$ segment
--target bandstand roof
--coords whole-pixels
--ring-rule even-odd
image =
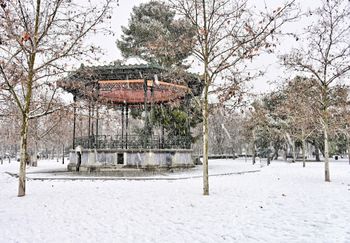
[[[67,77],[57,82],[59,86],[79,98],[86,99],[93,99],[102,102],[116,104],[141,104],[145,102],[145,88],[147,84],[146,102],[164,103],[184,98],[188,94],[199,95],[195,93],[199,91],[194,87],[199,83],[199,78],[195,75],[187,73],[172,73],[159,66],[151,65],[125,65],[115,64],[115,65],[87,67],[83,66],[71,73]]]

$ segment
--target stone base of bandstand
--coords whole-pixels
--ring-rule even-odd
[[[101,172],[105,173],[112,172],[125,172],[130,171],[134,172],[141,171],[159,171],[173,169],[185,169],[194,167],[194,160],[192,156],[193,149],[81,149],[81,163],[79,171],[84,173],[96,173]],[[76,171],[77,161],[78,156],[76,150],[70,150],[70,162],[68,166],[68,171]]]

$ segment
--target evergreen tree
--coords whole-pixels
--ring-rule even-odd
[[[203,85],[199,78],[192,75],[186,72],[187,67],[184,63],[186,58],[190,56],[194,43],[194,28],[186,19],[175,17],[175,12],[166,3],[159,1],[151,1],[134,7],[127,27],[122,27],[123,34],[120,40],[117,40],[117,45],[125,58],[136,57],[153,64],[161,66],[167,70],[166,76],[175,80],[185,80],[192,91],[191,98],[200,95],[203,88]],[[187,103],[189,96],[186,101],[180,102],[177,107],[171,107],[167,105],[154,108],[151,122],[165,129],[170,137],[175,135],[180,136],[190,136],[190,127],[194,127],[201,121],[200,116],[200,107],[193,102]],[[134,109],[133,116],[140,116],[141,110]]]
[[[122,27],[123,34],[120,40],[117,40],[117,45],[125,58],[136,57],[143,59],[149,63],[156,64],[166,68],[170,68],[176,66],[181,66],[186,58],[190,56],[194,43],[194,30],[187,20],[180,18],[175,18],[175,11],[172,10],[169,5],[159,1],[150,1],[152,2],[141,4],[133,8],[132,14],[127,27]]]

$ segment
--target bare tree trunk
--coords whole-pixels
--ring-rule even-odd
[[[279,151],[278,146],[274,146],[274,152],[272,160],[273,159],[274,160],[278,160],[278,153]]]
[[[79,172],[80,170],[81,163],[81,159],[82,155],[81,157],[81,152],[79,152],[76,154],[77,158],[76,171]]]
[[[208,94],[208,86],[206,81],[204,93],[203,110],[203,195],[209,195],[209,185],[208,166],[208,148],[209,150],[208,143]]]
[[[293,161],[291,162],[296,162],[296,150],[295,141],[293,141],[288,133],[286,133],[287,140],[290,145],[292,148]]]
[[[283,159],[286,163],[287,161],[287,145],[283,146]]]
[[[27,147],[28,127],[28,118],[25,114],[22,121],[21,136],[21,147],[20,152],[21,150],[20,161],[19,179],[18,196],[19,197],[25,196],[26,182],[26,172],[27,154]]]
[[[253,166],[256,162],[256,154],[255,145],[253,148],[252,162]]]
[[[25,185],[26,179],[26,164],[28,159],[27,147],[27,143],[29,123],[29,116],[32,97],[33,85],[34,72],[34,68],[36,56],[36,52],[32,52],[28,61],[29,67],[28,77],[26,85],[26,89],[25,102],[24,108],[22,111],[22,116],[21,139],[21,157],[20,162],[19,181],[18,196],[20,197],[25,196],[25,189],[26,189]],[[38,42],[37,37],[38,39],[39,18],[41,3],[40,5],[40,0],[37,0],[36,12],[34,28],[34,42],[35,50]]]
[[[330,178],[329,161],[329,140],[328,136],[329,130],[329,116],[328,112],[329,104],[329,98],[328,94],[329,88],[325,83],[322,88],[322,100],[323,106],[322,121],[324,136],[324,156],[325,176],[325,180],[326,182],[330,182]]]
[[[294,140],[292,144],[292,148],[293,152],[292,150],[293,156],[293,162],[296,162],[297,158],[296,151],[295,141]]]
[[[320,159],[319,148],[315,140],[315,146],[314,144],[315,148],[315,161],[320,162]]]
[[[256,162],[256,147],[255,130],[253,129],[252,133],[253,137],[252,150],[252,164],[254,165]]]
[[[306,149],[304,148],[306,147],[305,144],[305,139],[303,139],[302,142],[302,151],[303,163],[303,167],[306,167],[305,152]]]
[[[329,163],[329,149],[328,132],[328,125],[326,122],[324,125],[324,152],[325,158],[324,156],[325,170],[325,180],[326,182],[330,182],[330,178]]]
[[[34,153],[32,157],[31,164],[31,166],[36,167],[37,167],[37,158],[38,150],[38,146],[37,142],[35,142],[34,149]]]
[[[268,149],[267,156],[267,165],[270,165],[271,164],[271,160],[272,160],[274,155],[274,151],[273,151],[274,149],[272,145],[271,146],[271,142],[270,145]]]
[[[65,162],[65,146],[66,145],[62,144],[62,164],[66,163]]]
[[[209,76],[209,50],[207,18],[206,7],[206,1],[202,0],[203,22],[203,29],[205,33],[204,36],[203,57],[204,57],[203,61],[204,65],[204,89],[203,112],[203,195],[209,195],[209,185],[208,164],[208,154],[209,150],[208,141],[208,123],[209,119],[208,98],[208,91],[210,83]]]

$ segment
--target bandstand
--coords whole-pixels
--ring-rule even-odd
[[[86,136],[77,137],[76,128],[76,108],[74,104],[73,119],[73,138],[68,169],[74,171],[98,172],[119,170],[123,168],[154,169],[182,168],[193,167],[193,162],[190,136],[168,136],[164,133],[157,135],[153,133],[154,128],[150,119],[154,107],[168,105],[173,102],[180,101],[188,105],[193,93],[190,85],[198,84],[198,77],[188,73],[179,75],[173,74],[158,66],[148,65],[124,65],[116,64],[107,66],[81,67],[58,82],[58,86],[73,94],[74,102],[81,100],[88,102],[88,127]],[[121,134],[116,135],[106,134],[100,134],[99,127],[99,110],[101,106],[121,110]],[[142,109],[144,123],[143,134],[132,134],[129,130],[129,113],[132,108]],[[188,135],[190,129],[188,124]]]

